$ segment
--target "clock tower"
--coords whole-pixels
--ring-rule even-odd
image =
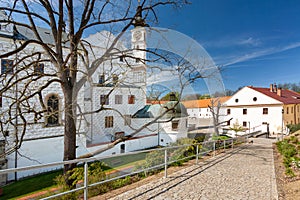
[[[146,73],[147,67],[145,61],[146,63],[146,53],[147,55],[146,48],[147,48],[146,41],[146,28],[145,28],[147,25],[142,17],[142,7],[138,6],[135,18],[133,23],[134,27],[131,31],[132,56],[134,57],[132,65],[132,69],[131,72],[132,76],[131,80],[136,86],[140,86],[144,91],[144,98],[146,102],[146,99],[145,95],[146,93]]]
[[[140,6],[138,6],[137,11],[134,22],[134,29],[131,30],[132,36],[132,40],[131,38],[132,43],[133,55],[136,59],[137,63],[142,63],[145,61],[146,57],[146,30],[145,28],[147,25],[142,17],[142,7]]]

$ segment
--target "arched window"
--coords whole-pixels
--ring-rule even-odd
[[[57,95],[53,94],[49,96],[47,100],[47,107],[46,122],[46,126],[55,126],[59,124],[59,99]]]

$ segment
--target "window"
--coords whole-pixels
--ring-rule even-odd
[[[172,101],[176,101],[176,95],[173,93],[171,93],[169,97],[169,100]]]
[[[47,100],[47,109],[46,122],[46,126],[54,126],[59,124],[59,100],[57,95],[53,94],[54,95],[49,96]]]
[[[254,96],[253,101],[257,101],[257,97],[255,97]]]
[[[231,114],[231,110],[229,109],[227,109],[227,115],[230,115]]]
[[[128,98],[128,104],[134,104],[135,102],[135,96],[133,95],[129,95]]]
[[[247,115],[247,109],[243,109],[243,115]]]
[[[177,131],[178,129],[179,121],[178,120],[174,120],[173,122],[172,120],[172,131]]]
[[[137,72],[133,72],[133,81],[137,83],[141,83],[145,82],[144,75],[144,73],[139,71]]]
[[[103,85],[105,82],[105,75],[103,74],[101,75],[99,75],[99,79],[98,84]]]
[[[7,73],[5,74],[12,74],[13,72],[13,60],[3,59],[1,61],[1,73],[3,74]]]
[[[100,104],[103,105],[109,105],[109,96],[107,95],[101,95],[100,98]]]
[[[247,122],[245,121],[243,121],[243,127],[247,127]]]
[[[44,73],[44,64],[42,63],[38,63],[34,65],[34,75],[40,75]]]
[[[235,101],[237,104],[239,100],[237,99],[235,99]]]
[[[293,108],[291,108],[291,113],[293,113]]]
[[[289,107],[287,107],[287,109],[286,112],[287,110],[286,114],[289,114]]]
[[[105,119],[105,128],[109,128],[113,127],[113,116],[106,116]]]
[[[227,126],[230,126],[230,120],[227,121]]]
[[[268,114],[268,108],[263,108],[263,114],[266,115]]]
[[[115,104],[122,104],[122,95],[115,95]]]
[[[265,122],[262,122],[263,125],[267,125],[269,123]]]

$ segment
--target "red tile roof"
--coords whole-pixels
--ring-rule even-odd
[[[270,88],[263,88],[248,86],[250,88],[254,90],[264,94],[283,103],[284,104],[300,104],[300,94],[296,92],[289,90],[285,89],[281,89],[281,96],[278,95],[277,92],[272,92],[271,93]]]

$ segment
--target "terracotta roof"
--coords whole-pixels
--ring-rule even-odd
[[[158,100],[147,100],[147,102],[145,102],[149,105],[160,104],[164,104],[170,101]]]
[[[211,106],[211,99],[202,99],[200,100],[194,100],[184,101],[182,102],[186,108],[208,108],[208,106]],[[226,97],[213,98],[213,100],[219,99],[217,100],[219,100],[221,104],[228,100],[231,97],[229,96],[224,96]]]
[[[272,92],[271,93],[270,88],[263,88],[248,86],[250,88],[254,90],[264,94],[283,103],[284,104],[300,104],[300,94],[296,92],[289,90],[285,89],[281,89],[281,96],[276,93],[278,92]]]

